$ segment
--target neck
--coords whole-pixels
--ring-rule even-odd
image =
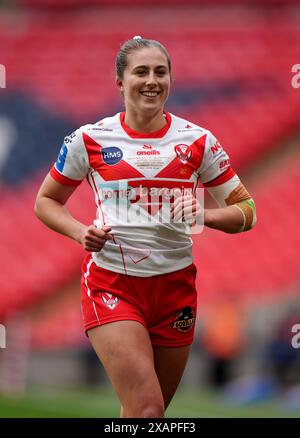
[[[163,128],[166,124],[166,120],[163,113],[163,110],[159,110],[157,113],[153,114],[154,113],[148,114],[142,113],[126,109],[124,123],[130,128],[135,131],[143,133],[149,133],[157,131]]]

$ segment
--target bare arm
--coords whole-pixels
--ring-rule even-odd
[[[112,239],[112,235],[109,234],[111,227],[103,227],[100,230],[93,225],[88,226],[76,220],[65,206],[65,204],[77,187],[64,186],[56,181],[48,174],[41,186],[37,195],[34,210],[37,217],[47,226],[51,229],[72,239],[79,243],[88,251],[100,251],[108,239]]]
[[[210,228],[216,229],[228,233],[237,233],[243,231],[242,229],[244,220],[241,212],[234,206],[230,206],[226,207],[219,208],[213,209],[204,209],[204,225]]]
[[[235,233],[247,231],[254,227],[256,223],[256,209],[255,204],[251,196],[236,174],[232,179],[221,185],[208,189],[209,192],[216,201],[220,207],[216,209],[206,209],[204,213],[204,224],[209,227],[229,233]]]
[[[228,233],[237,233],[249,230],[255,226],[256,222],[256,212],[254,202],[250,195],[237,176],[236,176],[229,181],[212,189],[208,189],[210,193],[219,204],[220,208],[208,209],[204,209],[193,195],[183,196],[181,195],[175,198],[174,204],[171,210],[172,218],[176,220],[182,219],[191,224],[202,222],[198,218],[202,218],[204,226],[215,229]]]

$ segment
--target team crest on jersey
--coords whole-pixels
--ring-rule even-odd
[[[112,310],[119,304],[119,298],[112,295],[112,294],[106,292],[102,292],[104,293],[101,293],[101,297],[103,302],[106,306]]]
[[[118,163],[122,158],[123,157],[123,153],[122,150],[117,147],[106,147],[108,148],[103,148],[101,151],[103,159],[104,162],[109,165],[114,165]]]
[[[176,319],[172,324],[172,328],[174,328],[180,332],[185,333],[191,330],[195,323],[195,318],[194,313],[192,307],[188,306],[183,309],[177,314]]]
[[[191,158],[192,154],[192,152],[191,147],[184,144],[178,144],[180,145],[176,145],[174,148],[175,151],[177,156],[183,164],[186,164],[189,159]]]

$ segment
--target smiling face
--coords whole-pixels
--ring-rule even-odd
[[[164,106],[169,94],[171,79],[167,59],[163,52],[157,47],[152,46],[133,51],[127,55],[127,65],[124,71],[123,78],[118,78],[117,83],[120,89],[123,93],[126,111],[129,111],[133,113],[156,114],[163,111]]]

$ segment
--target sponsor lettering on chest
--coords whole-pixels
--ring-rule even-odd
[[[158,145],[144,144],[136,147],[134,151],[129,156],[127,159],[130,163],[132,165],[140,170],[159,170],[166,166],[169,161],[168,153],[165,149]]]

